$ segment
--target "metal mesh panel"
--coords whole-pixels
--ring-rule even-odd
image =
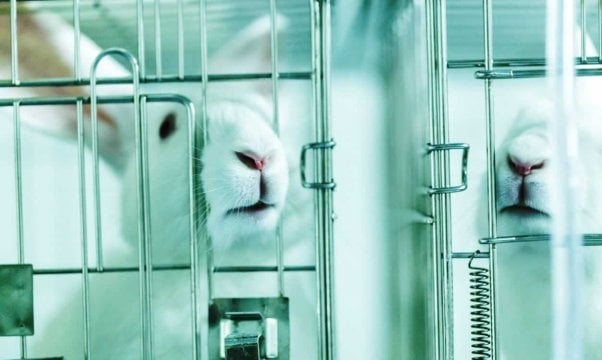
[[[243,296],[289,296],[294,304],[303,293],[313,294],[313,290],[297,288],[292,278],[303,277],[315,285],[316,327],[305,334],[292,334],[291,347],[295,347],[295,337],[311,337],[316,349],[297,349],[295,354],[314,352],[319,359],[334,359],[332,301],[332,180],[330,151],[333,145],[329,128],[330,5],[328,1],[252,1],[246,2],[200,1],[59,1],[18,3],[14,0],[0,8],[0,46],[5,62],[0,63],[0,114],[7,141],[1,173],[9,190],[6,212],[11,227],[3,230],[1,263],[32,263],[34,278],[34,303],[45,326],[37,329],[32,342],[22,336],[18,344],[7,338],[0,342],[1,357],[67,356],[52,347],[64,329],[78,329],[79,334],[67,346],[76,358],[95,358],[100,346],[117,347],[132,342],[124,358],[170,358],[169,343],[164,334],[179,333],[174,346],[188,347],[190,358],[206,358],[207,340],[206,312],[216,295],[216,283],[259,282],[274,281],[276,292],[268,294],[247,294]],[[308,116],[295,120],[308,128],[307,148],[301,153],[307,174],[294,173],[291,182],[301,189],[301,175],[310,207],[298,209],[312,226],[293,230],[287,222],[281,223],[270,247],[270,260],[233,264],[214,257],[214,245],[203,227],[207,207],[199,193],[199,157],[207,140],[209,93],[214,87],[263,82],[270,93],[274,130],[285,137],[279,115],[283,113],[281,87],[293,87],[306,100]],[[153,116],[165,107],[170,107],[185,119],[180,125],[186,133],[178,150],[187,163],[185,187],[187,215],[179,220],[186,236],[179,263],[161,262],[162,244],[152,240],[159,230],[156,208],[163,205],[156,190],[166,186],[149,177],[149,169],[157,168],[155,149],[148,145]],[[131,232],[137,253],[123,256],[115,242],[122,232],[113,225],[123,214],[110,203],[120,201],[120,180],[114,169],[123,166],[116,149],[107,166],[99,157],[99,152],[113,154],[114,143],[104,141],[103,133],[113,125],[104,111],[108,106],[131,115],[128,133],[135,142],[136,194],[128,194],[137,216]],[[211,68],[210,61],[231,38],[262,14],[270,19],[270,69],[265,72],[225,72]],[[49,163],[45,184],[53,181],[52,170],[66,168],[71,180],[62,187],[72,194],[62,207],[46,209],[66,217],[51,226],[57,231],[40,230],[35,216],[43,215],[45,201],[61,203],[60,192],[35,204],[35,191],[59,191],[50,186],[36,186],[30,164]],[[31,21],[31,17],[48,11],[73,25],[72,43],[62,43],[60,54],[51,39],[67,27],[53,28],[55,18],[43,25]],[[287,262],[287,236],[294,230],[315,250],[314,258]],[[175,330],[158,327],[167,311],[173,311],[173,303],[179,306],[174,318],[184,318],[188,328]],[[44,149],[54,147],[54,140],[70,156],[59,159],[43,159]],[[128,70],[106,77],[103,64],[109,56]],[[119,317],[123,312],[137,314],[136,325],[120,333]],[[98,311],[104,311],[109,319],[118,319],[114,329],[98,327]],[[101,54],[88,54],[85,33],[106,51]],[[290,23],[282,38],[276,27],[278,15],[286,17]],[[32,51],[32,38],[49,36],[50,40]],[[52,55],[65,57],[72,66],[55,66]],[[58,139],[48,134],[56,131],[73,134],[72,140]],[[47,121],[40,114],[61,114]],[[74,118],[71,124],[62,123],[61,116]],[[38,59],[25,58],[31,52],[40,54]],[[30,131],[31,124],[46,131]],[[61,308],[59,315],[46,311]],[[57,238],[65,228],[69,235]],[[187,86],[195,91],[180,93]],[[120,297],[137,301],[120,302]],[[294,144],[300,153],[302,144]]]

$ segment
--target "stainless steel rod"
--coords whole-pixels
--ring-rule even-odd
[[[485,79],[484,85],[485,109],[487,172],[487,215],[488,233],[490,237],[495,237],[497,233],[495,168],[495,125],[493,105],[492,86],[492,79]],[[498,359],[497,332],[497,311],[496,266],[497,262],[496,253],[496,248],[493,243],[489,248],[490,298],[490,327],[491,355],[494,360]],[[484,49],[485,71],[491,71],[494,65],[493,44],[493,5],[492,0],[483,0],[483,20]]]
[[[482,71],[475,71],[475,78],[481,80],[496,79],[498,80],[509,79],[540,78],[545,77],[547,72],[543,69],[538,69],[536,70],[504,70]],[[577,68],[575,76],[598,76],[602,75],[602,68]]]
[[[264,272],[278,272],[278,266],[229,266],[227,267],[215,267],[215,273],[241,273]],[[48,275],[71,274],[82,274],[82,268],[38,268],[33,271],[34,275]],[[88,268],[88,274],[115,273],[139,272],[139,266],[127,266],[125,267],[106,267],[101,271],[95,268],[91,267]],[[188,264],[181,264],[177,265],[155,265],[152,270],[161,272],[168,271],[190,271],[192,266]],[[289,266],[285,266],[283,270],[285,272],[312,272],[316,271],[315,265],[291,265]]]
[[[90,351],[90,304],[89,289],[90,287],[88,269],[88,251],[86,199],[86,181],[85,150],[85,133],[83,117],[83,105],[81,101],[78,101],[76,106],[77,124],[78,156],[80,211],[81,250],[82,278],[83,326],[83,343],[84,359],[89,360],[92,358]]]
[[[580,25],[581,29],[580,34],[580,47],[581,61],[583,62],[587,61],[586,41],[587,27],[587,23],[586,0],[580,0]]]
[[[493,60],[493,68],[500,68],[515,67],[519,68],[530,67],[546,67],[546,58],[501,58]],[[485,61],[482,59],[472,59],[470,60],[451,60],[447,62],[448,69],[485,68]],[[602,62],[598,56],[592,57],[594,56],[583,59],[580,57],[575,58],[575,65],[600,65]]]
[[[145,41],[144,6],[144,0],[136,0],[136,7],[137,29],[137,36],[138,58],[140,70],[140,74],[141,78],[146,78],[146,66],[145,45]],[[129,78],[127,82],[129,84]]]
[[[200,274],[201,266],[199,260],[199,243],[198,239],[199,233],[197,218],[199,211],[197,195],[195,190],[199,187],[198,181],[200,168],[196,165],[198,157],[196,153],[198,148],[196,111],[193,103],[190,101],[185,104],[188,122],[188,152],[189,156],[188,169],[189,215],[190,247],[190,284],[191,288],[190,297],[191,302],[192,336],[193,342],[192,347],[193,359],[198,359],[202,356],[200,346],[201,342],[200,315],[198,307],[200,293],[198,274]]]
[[[77,80],[69,78],[56,78],[54,79],[32,80],[22,81],[15,85],[12,81],[0,81],[0,88],[11,87],[37,87],[78,86],[90,86],[90,79],[85,79]],[[210,74],[206,75],[206,81],[213,82],[237,81],[263,79],[272,79],[272,72],[268,73],[225,74]],[[176,83],[187,82],[202,82],[204,78],[202,75],[185,75],[182,79],[177,76],[165,76],[161,79],[150,76],[140,80],[141,84],[152,83],[168,83],[172,82]],[[312,76],[312,72],[281,72],[277,74],[279,80],[311,80]],[[127,77],[122,77],[118,78],[105,78],[96,80],[98,85],[109,84],[131,84],[131,79]]]
[[[199,346],[202,346],[199,356],[196,360],[200,360],[208,357],[209,340],[208,335],[208,328],[202,322],[202,318],[201,314],[207,314],[208,308],[213,302],[214,288],[213,278],[214,266],[214,258],[212,240],[208,233],[204,231],[201,238],[200,234],[195,234],[197,242],[203,241],[203,255],[200,251],[194,255],[200,258],[201,262],[205,267],[204,271],[199,271],[195,287],[206,290],[207,298],[196,303],[198,316],[196,320],[201,330],[201,338]],[[201,78],[201,96],[200,109],[202,132],[202,138],[203,146],[209,142],[207,100],[209,79],[208,62],[207,21],[207,0],[199,0],[199,18],[200,22],[199,35],[201,56],[200,60]],[[202,205],[204,214],[208,214],[209,206],[205,201]],[[203,346],[203,343],[208,345]]]
[[[81,38],[80,15],[80,0],[73,0],[73,16],[74,38],[74,76],[76,81],[80,81],[82,78],[82,74],[80,61],[81,57]]]
[[[332,189],[314,189],[314,208],[316,216],[316,271],[318,302],[318,322],[319,358],[323,360],[336,359],[335,346],[334,297],[333,261],[332,202]],[[312,49],[313,93],[315,134],[316,142],[326,142],[330,140],[330,47],[331,43],[330,32],[330,0],[321,0],[319,1],[311,1],[311,31]],[[315,152],[315,173],[317,180],[324,183],[332,181],[332,161],[329,150],[323,149]]]
[[[277,11],[276,0],[270,0],[270,25],[271,47],[272,93],[272,102],[273,126],[276,134],[280,135],[279,105],[278,88],[278,34]],[[280,219],[276,232],[276,256],[278,267],[278,290],[279,296],[284,296],[283,251],[283,233],[282,228],[284,225]]]
[[[17,0],[10,0],[10,21],[11,30],[10,28],[11,40],[11,85],[17,85],[20,83],[19,74],[19,54],[18,50],[19,48],[18,44],[17,7]]]
[[[184,9],[183,0],[177,0],[177,28],[178,50],[178,79],[184,79],[185,73],[185,50],[184,27],[184,14],[183,16]]]
[[[140,130],[139,134],[140,138],[140,148],[142,164],[139,181],[142,185],[141,190],[143,197],[138,200],[142,202],[144,220],[143,224],[144,234],[143,238],[144,244],[144,285],[145,289],[144,296],[145,310],[144,315],[147,328],[144,334],[144,339],[149,360],[153,358],[153,319],[152,315],[153,309],[152,293],[153,295],[152,276],[153,272],[152,253],[152,233],[149,173],[148,134],[148,122],[147,101],[146,96],[140,96],[140,107],[134,109],[135,113],[139,111],[140,125]],[[139,88],[134,90],[136,98],[140,92]]]
[[[23,191],[22,187],[23,183],[22,173],[21,144],[20,104],[18,100],[13,103],[14,151],[15,176],[16,198],[17,230],[18,260],[19,264],[25,264],[25,248],[23,228]],[[22,358],[27,358],[27,343],[25,335],[20,337],[20,349]]]
[[[602,63],[602,0],[599,0],[598,3],[597,15],[598,35],[598,55],[597,60]]]
[[[160,0],[154,0],[154,26],[155,58],[155,74],[158,79],[162,79],[162,51],[161,28],[161,20],[160,11],[161,7]]]

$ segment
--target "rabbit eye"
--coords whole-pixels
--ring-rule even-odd
[[[173,113],[169,113],[163,120],[160,126],[159,131],[159,136],[161,140],[165,140],[167,138],[172,134],[173,134],[176,129],[176,115]]]

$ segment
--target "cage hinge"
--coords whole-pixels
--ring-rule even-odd
[[[325,182],[308,182],[306,178],[305,167],[306,169],[306,155],[309,150],[331,150],[336,145],[335,141],[332,139],[328,141],[309,143],[303,146],[301,151],[300,162],[300,172],[302,185],[304,188],[315,189],[333,189],[337,186],[333,180]]]
[[[450,143],[446,144],[427,144],[427,154],[438,151],[462,150],[461,185],[442,187],[429,187],[428,192],[429,195],[442,194],[448,194],[460,192],[466,190],[468,186],[467,181],[467,173],[468,155],[470,146],[465,143]]]

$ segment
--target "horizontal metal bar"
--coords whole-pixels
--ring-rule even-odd
[[[62,87],[67,86],[90,86],[90,79],[84,79],[78,80],[71,78],[54,78],[52,79],[21,81],[18,86],[13,84],[8,80],[0,80],[0,88],[11,87],[37,87],[58,86]],[[248,73],[244,74],[210,74],[207,80],[211,82],[230,81],[252,80],[261,79],[272,79],[272,73]],[[181,78],[175,75],[158,78],[153,76],[146,77],[140,80],[140,83],[159,83],[182,82],[202,82],[202,75],[188,75]],[[279,80],[311,80],[312,76],[312,72],[283,72],[278,74]],[[101,85],[104,84],[118,84],[131,85],[132,82],[131,77],[121,77],[117,78],[108,78],[98,79],[96,83]]]
[[[491,79],[501,80],[506,79],[542,78],[546,76],[546,69],[540,69],[522,70],[518,69],[516,70],[493,70],[489,71],[483,70],[479,70],[475,72],[475,78],[480,80]],[[576,76],[598,76],[602,75],[602,68],[587,68],[585,69],[576,69]]]
[[[54,268],[45,269],[34,269],[33,272],[34,275],[54,275],[77,274],[81,274],[83,269],[79,268],[60,268],[52,269]],[[100,270],[96,268],[91,267],[88,269],[88,273],[117,273],[138,272],[139,268],[136,266],[132,266],[130,267],[104,267]],[[153,271],[165,271],[186,270],[190,270],[190,265],[184,264],[178,264],[174,265],[153,265]]]
[[[542,241],[549,241],[551,238],[549,234],[543,234],[541,235],[531,235],[513,236],[509,236],[489,238],[485,238],[479,239],[479,244],[499,244],[516,243],[520,243]],[[602,246],[602,234],[583,234],[583,246]]]
[[[489,257],[489,252],[479,252],[475,254],[474,252],[454,252],[450,255],[452,259],[462,259],[479,258],[483,258],[488,259]]]
[[[546,67],[546,62],[545,58],[508,58],[506,59],[498,59],[493,61],[493,67]],[[448,61],[447,66],[448,69],[485,68],[485,62],[481,59],[474,59],[472,60],[454,60]],[[584,62],[580,57],[575,59],[575,65],[602,65],[602,63],[598,57],[588,57]]]
[[[278,272],[278,266],[226,266],[224,267],[216,267],[214,270],[215,273],[236,273],[259,272]],[[82,268],[57,268],[55,269],[33,269],[33,275],[51,275],[74,274],[82,274]],[[139,266],[131,266],[129,267],[105,267],[101,270],[91,267],[88,270],[89,273],[116,273],[139,272]],[[169,271],[190,270],[190,265],[186,264],[175,264],[173,265],[153,265],[153,271]],[[315,265],[294,265],[292,266],[286,266],[283,268],[285,272],[315,272]]]
[[[278,266],[228,266],[226,267],[214,267],[214,273],[233,273],[256,272],[278,272]],[[282,271],[289,272],[314,272],[317,268],[313,265],[296,265],[294,266],[284,266]]]
[[[31,98],[9,99],[0,99],[0,107],[12,106],[14,102],[18,101],[20,106],[31,106],[54,105],[76,105],[79,100],[84,104],[91,104],[91,97],[33,97]],[[147,99],[147,102],[177,102],[187,106],[191,101],[187,97],[177,94],[146,94],[142,95]],[[134,99],[132,95],[120,95],[116,96],[101,96],[97,97],[97,104],[105,104],[109,103],[113,104],[128,103],[132,103]]]

